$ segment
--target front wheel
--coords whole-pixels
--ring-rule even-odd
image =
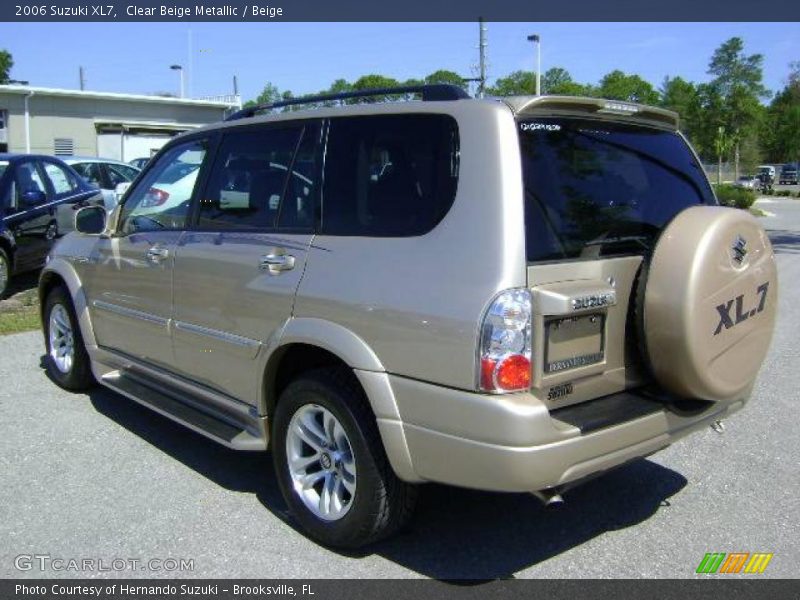
[[[92,386],[94,382],[90,367],[89,358],[85,348],[80,330],[70,297],[62,287],[56,287],[47,296],[43,312],[43,322],[46,344],[46,369],[51,378],[61,387],[70,391],[82,391]]]
[[[357,548],[389,536],[402,527],[411,516],[416,498],[416,488],[399,480],[392,470],[382,444],[374,416],[363,393],[353,375],[344,370],[323,369],[309,373],[291,383],[280,397],[273,421],[272,453],[281,492],[291,511],[304,530],[314,539],[328,546],[343,548]]]

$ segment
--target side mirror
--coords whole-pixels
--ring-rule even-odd
[[[132,182],[121,182],[115,186],[114,194],[116,203],[119,203],[125,193],[129,188]]]
[[[106,212],[104,207],[100,206],[90,206],[79,209],[75,214],[75,230],[81,234],[94,235],[102,233],[106,225]]]
[[[21,194],[21,201],[23,205],[30,207],[39,205],[45,203],[46,199],[46,195],[43,191],[39,190],[32,190],[34,189],[25,191]]]

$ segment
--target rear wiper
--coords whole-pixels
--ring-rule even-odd
[[[650,237],[646,236],[616,236],[612,237],[601,237],[588,241],[583,244],[583,249],[595,246],[600,246],[602,249],[603,246],[621,244],[632,242],[637,243],[646,250],[650,250]]]

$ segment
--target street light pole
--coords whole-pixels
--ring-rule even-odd
[[[184,71],[182,66],[177,64],[170,65],[171,70],[179,71],[180,83],[180,98],[184,98]]]
[[[527,40],[532,42],[536,44],[536,84],[535,93],[537,96],[541,95],[541,42],[539,34],[532,34],[527,37]]]

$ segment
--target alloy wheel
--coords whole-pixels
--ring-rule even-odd
[[[318,518],[327,521],[336,521],[345,516],[353,504],[356,492],[357,476],[351,443],[345,430],[332,412],[317,404],[305,404],[297,410],[290,421],[286,441],[286,456],[294,490],[309,510]]]

